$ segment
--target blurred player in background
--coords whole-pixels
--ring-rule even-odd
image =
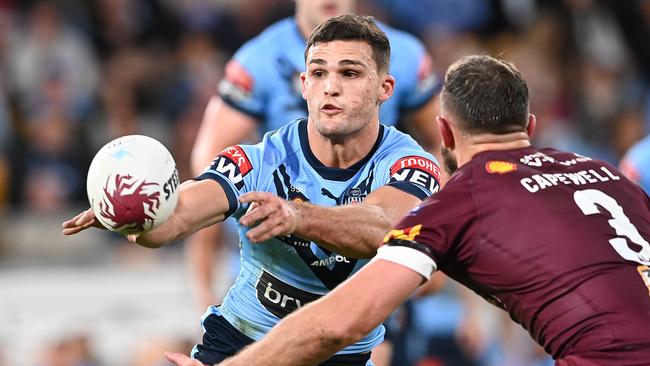
[[[441,96],[441,116],[437,119],[444,145],[456,153],[458,169],[442,191],[410,212],[385,236],[384,243],[371,263],[328,295],[287,317],[263,339],[223,365],[299,365],[314,364],[346,345],[357,340],[382,321],[437,269],[442,271],[506,311],[555,359],[558,366],[650,365],[650,338],[647,331],[650,314],[650,200],[644,191],[624,177],[616,168],[602,161],[553,149],[538,149],[529,142],[537,121],[529,112],[528,89],[525,80],[512,64],[486,56],[469,56],[449,67]],[[193,365],[192,361],[177,354],[167,354],[178,365]]]
[[[369,17],[345,15],[333,18],[320,25],[310,37],[305,55],[307,70],[300,75],[302,95],[307,101],[309,117],[291,122],[270,133],[258,145],[235,145],[222,151],[198,178],[184,183],[180,189],[178,205],[170,218],[158,228],[128,239],[144,246],[158,247],[170,241],[184,237],[230,216],[237,218],[241,247],[241,271],[221,306],[212,306],[203,318],[204,340],[191,354],[205,365],[217,363],[264,336],[279,320],[298,308],[324,295],[362,267],[374,255],[383,235],[400,216],[439,189],[439,169],[432,155],[426,152],[409,136],[379,123],[379,106],[392,96],[395,79],[389,75],[390,44],[386,36]],[[323,365],[371,365],[369,352],[383,340],[384,326],[378,325],[357,342],[326,361]],[[96,224],[91,209],[64,223],[64,234],[71,235]]]
[[[620,170],[628,178],[639,185],[647,192],[650,192],[650,135],[649,135],[634,144],[628,151],[623,158],[620,164]]]

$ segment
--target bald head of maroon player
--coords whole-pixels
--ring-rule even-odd
[[[650,204],[645,193],[609,164],[572,153],[533,147],[528,140],[535,126],[535,117],[528,112],[528,94],[525,81],[512,64],[485,56],[473,56],[461,60],[449,68],[441,97],[442,115],[437,119],[446,147],[455,153],[459,168],[442,191],[408,214],[386,238],[386,245],[378,257],[391,260],[396,252],[408,248],[426,254],[426,258],[398,261],[411,267],[429,259],[435,267],[467,286],[492,303],[506,310],[561,365],[594,363],[600,365],[650,365],[650,267]]]
[[[536,121],[529,111],[528,89],[522,75],[509,63],[487,56],[469,56],[452,65],[447,72],[441,98],[441,115],[436,119],[447,151],[445,161],[459,167],[442,190],[411,211],[388,234],[374,259],[360,271],[328,294],[287,317],[259,342],[223,365],[267,364],[300,365],[326,359],[328,355],[361,338],[383,320],[438,268],[504,310],[556,359],[556,365],[650,365],[650,237],[650,200],[644,192],[609,164],[573,153],[533,147],[530,140]]]

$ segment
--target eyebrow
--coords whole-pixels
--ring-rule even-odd
[[[360,66],[364,68],[368,68],[367,67],[363,62],[355,60],[345,59],[338,62],[339,67],[340,66],[347,66],[351,65]],[[327,65],[327,62],[323,59],[313,59],[309,61],[309,64]]]

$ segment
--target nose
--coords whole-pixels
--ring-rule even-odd
[[[324,93],[328,96],[336,96],[340,95],[341,90],[339,89],[341,88],[340,83],[337,76],[335,75],[330,75],[325,82],[325,84]]]

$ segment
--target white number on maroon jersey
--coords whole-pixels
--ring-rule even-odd
[[[600,206],[609,212],[612,218],[608,222],[611,227],[615,229],[616,235],[622,236],[609,240],[613,248],[625,259],[646,265],[650,265],[650,244],[640,234],[637,229],[630,221],[623,211],[623,209],[615,199],[606,194],[601,191],[592,189],[577,191],[573,194],[575,202],[585,215],[591,215],[600,213],[598,206]],[[629,246],[628,240],[641,247],[641,251],[636,251]]]

